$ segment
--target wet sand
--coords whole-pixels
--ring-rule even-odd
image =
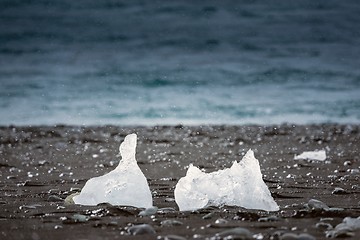
[[[346,217],[360,217],[360,125],[321,125],[238,126],[183,126],[131,127],[107,126],[82,127],[76,126],[0,127],[0,239],[164,239],[170,235],[176,235],[167,239],[211,238],[224,231],[239,227],[247,229],[258,239],[285,239],[290,233],[299,234],[306,233],[308,238],[325,239],[327,228],[334,227]],[[240,160],[249,148],[254,150],[255,156],[260,162],[264,180],[281,210],[277,212],[250,210],[228,206],[207,208],[192,212],[179,212],[174,199],[174,188],[179,178],[185,175],[189,162],[209,172],[231,166],[233,160]],[[66,205],[63,200],[71,194],[79,190],[89,178],[107,173],[116,167],[120,159],[116,157],[119,145],[126,135],[133,132],[138,134],[137,160],[140,167],[147,178],[153,195],[154,203],[159,209],[157,213],[149,216],[138,216],[141,209],[103,204],[95,206]],[[318,149],[326,149],[328,159],[324,162],[294,160],[294,155]],[[151,225],[157,233],[133,236],[127,232],[130,226],[144,223]],[[328,205],[333,210],[319,209],[310,209],[305,206],[312,199],[317,199]],[[360,231],[356,230],[349,239],[360,239]]]

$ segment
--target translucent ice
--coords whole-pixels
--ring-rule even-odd
[[[95,205],[106,202],[115,205],[124,205],[147,208],[152,207],[152,196],[146,179],[140,168],[138,166],[135,158],[137,139],[137,134],[130,134],[125,137],[124,141],[119,148],[122,158],[118,166],[112,171],[102,176],[92,178],[87,181],[80,194],[73,198],[75,204],[90,205]]]
[[[279,207],[272,197],[270,192],[263,180],[258,160],[256,159],[252,150],[249,150],[240,162],[234,161],[233,165],[229,168],[210,173],[205,173],[191,164],[187,172],[186,176],[180,179],[175,188],[175,200],[179,207],[180,211],[196,210],[210,205],[215,206],[227,205],[238,206],[250,209],[260,209],[270,211],[278,211]]]
[[[308,151],[304,152],[301,154],[294,157],[295,160],[304,159],[319,161],[325,161],[326,159],[326,154],[325,150],[321,150],[317,151]]]

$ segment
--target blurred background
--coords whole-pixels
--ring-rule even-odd
[[[79,1],[67,0],[0,0],[0,125],[74,124],[79,125],[111,124],[122,125],[229,124],[318,123],[335,122],[360,124],[360,2],[356,0],[339,1],[335,0],[269,1],[252,0],[232,1],[157,1],[135,0],[130,1],[98,0]]]

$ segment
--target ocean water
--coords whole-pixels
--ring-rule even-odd
[[[238,1],[139,1],[91,0],[85,1],[61,0],[0,0],[0,125],[74,124],[79,125],[111,124],[122,125],[195,124],[239,124],[316,123],[360,123],[360,2],[356,0],[339,1],[335,0],[271,1],[250,0]]]

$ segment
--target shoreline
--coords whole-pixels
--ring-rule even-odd
[[[110,124],[69,124],[65,123],[45,124],[16,124],[12,123],[6,124],[0,124],[0,128],[7,128],[12,127],[25,128],[38,127],[36,128],[47,127],[84,127],[88,128],[105,127],[138,128],[168,127],[174,127],[178,128],[183,127],[241,127],[270,127],[293,126],[297,126],[301,127],[312,126],[345,126],[349,125],[354,126],[359,126],[360,123],[354,122],[320,122],[300,123],[292,122],[270,123],[266,124],[256,123],[248,123],[246,122],[242,124],[230,123],[199,123],[189,124],[185,123],[165,124]]]
[[[174,235],[188,239],[196,236],[201,239],[213,237],[217,233],[237,227],[243,227],[265,239],[290,233],[300,234],[306,233],[319,239],[326,239],[326,229],[317,226],[329,224],[334,227],[347,216],[356,217],[360,216],[360,158],[359,154],[360,132],[360,124],[329,124],[287,125],[256,125],[152,126],[70,126],[66,125],[50,126],[0,126],[0,181],[2,192],[0,199],[1,235],[6,239],[23,239],[34,238],[73,239],[78,238],[101,239],[141,239],[145,237],[151,239]],[[174,199],[174,187],[178,180],[185,175],[187,167],[191,162],[206,172],[210,172],[229,167],[233,161],[239,161],[249,148],[255,151],[255,156],[259,161],[264,180],[275,200],[280,207],[280,211],[275,213],[225,206],[221,208],[207,208],[192,212],[179,212]],[[120,160],[116,156],[120,142],[132,131],[138,134],[137,152],[136,156],[139,166],[148,180],[153,195],[154,205],[163,209],[168,208],[168,212],[158,212],[152,217],[138,216],[139,209],[127,208],[117,211],[108,206],[98,206],[92,207],[72,205],[66,206],[63,200],[72,193],[72,188],[80,189],[89,178],[102,175],[114,169]],[[327,155],[327,160],[323,162],[294,160],[294,156],[306,151],[320,150],[325,148]],[[156,233],[140,236],[129,236],[127,230],[131,224],[148,223],[155,229]],[[320,200],[332,208],[342,208],[338,212],[318,211],[311,211],[304,208],[311,198]],[[63,219],[70,219],[75,214],[81,214],[92,218],[87,222],[69,223]],[[168,226],[160,223],[166,220],[177,220],[183,224]],[[103,215],[90,216],[93,210],[99,210]],[[275,216],[276,220],[258,220]],[[354,237],[349,239],[356,239],[360,234],[358,229]],[[344,191],[336,192],[334,188],[342,188]],[[208,213],[212,217],[203,219]]]

